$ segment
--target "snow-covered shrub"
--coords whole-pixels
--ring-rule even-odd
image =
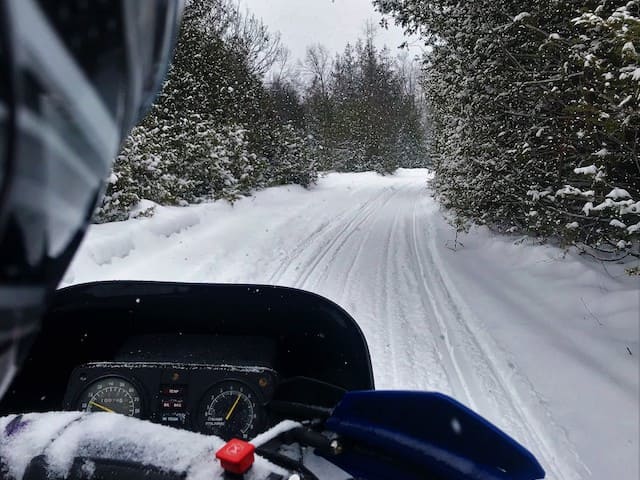
[[[637,49],[640,44],[640,4],[639,0],[549,2],[545,0],[481,0],[470,2],[447,0],[375,0],[382,12],[391,13],[411,32],[421,34],[433,50],[424,57],[425,89],[431,121],[430,140],[436,173],[435,186],[442,203],[453,211],[459,227],[473,221],[505,230],[531,232],[558,240],[613,252],[640,254],[637,203],[640,198],[640,73]]]
[[[273,134],[277,137],[274,143],[276,147],[272,155],[269,178],[270,183],[275,185],[286,184],[297,184],[307,187],[315,183],[318,175],[317,160],[317,150],[314,138],[289,124],[286,124],[278,129],[274,129]]]
[[[183,205],[214,199],[225,199],[231,201],[250,193],[252,189],[264,186],[256,172],[262,171],[262,164],[255,154],[249,152],[244,129],[238,126],[228,126],[218,127],[214,121],[190,117],[176,122],[162,123],[148,130],[143,127],[135,128],[115,163],[103,204],[96,213],[96,220],[101,222],[127,219],[131,210],[143,199],[164,205]]]
[[[298,182],[307,186],[315,181],[316,171],[311,156],[310,142],[278,116],[270,95],[257,72],[261,70],[251,62],[265,61],[256,50],[238,47],[239,38],[228,33],[240,19],[232,1],[224,0],[192,0],[186,7],[175,58],[171,66],[166,83],[155,104],[141,125],[132,131],[115,163],[103,204],[97,210],[95,220],[100,222],[126,219],[143,198],[162,205],[182,205],[212,199],[225,199],[232,201],[257,189],[277,183]],[[256,41],[265,48],[269,43],[266,30],[252,20],[246,24],[261,38],[246,38],[247,42]],[[251,31],[243,30],[235,33],[251,35]],[[233,17],[225,20],[224,15]]]
[[[571,147],[576,154],[567,160],[569,171],[563,172],[568,187],[557,191],[547,199],[540,200],[554,216],[566,218],[570,216],[579,224],[575,241],[609,252],[616,251],[638,253],[640,234],[640,153],[639,149],[640,121],[640,57],[635,51],[634,45],[640,45],[640,1],[627,2],[600,1],[571,20],[574,30],[568,46],[569,56],[567,75],[575,75],[577,87],[567,92],[571,99],[560,114],[570,118],[564,130],[572,136]]]

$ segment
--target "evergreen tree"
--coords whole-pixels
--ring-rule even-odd
[[[280,182],[299,181],[306,187],[314,182],[317,175],[306,148],[312,148],[302,132],[294,132],[295,118],[283,118],[278,96],[272,91],[268,91],[259,75],[271,53],[259,50],[273,48],[261,23],[240,18],[236,5],[226,0],[194,0],[186,6],[175,56],[162,92],[143,123],[132,132],[115,163],[104,203],[96,213],[96,221],[124,220],[141,199],[147,199],[162,204],[180,205],[220,198],[232,201],[257,189]],[[290,172],[297,169],[301,173],[297,176]]]
[[[405,88],[407,79],[402,75],[398,62],[392,60],[386,50],[380,51],[376,48],[372,30],[365,39],[358,42],[355,47],[347,45],[342,55],[337,55],[329,70],[328,62],[318,49],[308,51],[307,69],[312,75],[305,97],[309,126],[321,147],[323,167],[345,171],[375,170],[383,173],[391,173],[400,166],[425,166],[426,158],[423,144],[424,130],[420,109],[413,92]]]
[[[639,92],[638,56],[635,48],[640,42],[639,1],[548,2],[541,0],[526,2],[510,0],[468,2],[405,0],[375,0],[384,13],[391,13],[411,32],[420,33],[434,49],[425,59],[424,87],[431,119],[431,148],[434,153],[437,192],[445,206],[452,209],[460,226],[475,222],[510,231],[526,231],[611,253],[638,254],[638,202],[640,194],[640,166],[638,162]]]

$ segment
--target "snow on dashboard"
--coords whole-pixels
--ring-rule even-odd
[[[0,418],[0,458],[10,478],[21,478],[33,457],[45,455],[50,475],[61,478],[68,474],[76,457],[99,459],[114,459],[152,466],[162,470],[186,473],[186,480],[210,480],[223,477],[223,471],[215,457],[215,452],[226,443],[220,438],[179,430],[124,416],[105,413],[54,412],[9,416]],[[265,478],[272,472],[287,476],[285,471],[256,456],[254,467],[244,476],[247,480]],[[83,469],[90,477],[93,470],[90,462]]]

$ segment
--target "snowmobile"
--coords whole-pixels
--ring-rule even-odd
[[[256,479],[355,479],[526,480],[544,478],[545,472],[533,455],[505,433],[454,399],[435,392],[376,391],[367,342],[355,320],[337,304],[310,292],[277,286],[226,284],[194,284],[138,281],[111,281],[77,285],[58,290],[17,376],[0,405],[0,478],[32,480],[57,479],[106,479],[159,480],[235,478]]]

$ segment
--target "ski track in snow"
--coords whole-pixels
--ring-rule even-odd
[[[345,216],[336,217],[334,228],[326,228],[291,259],[288,266],[298,273],[291,277],[286,266],[270,279],[271,283],[287,285],[318,292],[330,289],[329,283],[346,290],[359,278],[358,269],[370,267],[370,257],[362,261],[361,252],[380,258],[374,285],[367,284],[366,288],[376,292],[377,299],[367,317],[379,320],[373,337],[385,340],[382,350],[390,368],[382,368],[388,376],[379,379],[379,387],[431,389],[449,393],[475,410],[488,414],[505,430],[540,455],[546,467],[549,478],[568,479],[581,478],[572,467],[563,465],[552,452],[571,452],[574,448],[565,440],[562,445],[550,446],[547,438],[562,438],[561,432],[548,433],[541,431],[531,412],[518,406],[523,402],[504,382],[478,337],[470,329],[460,307],[461,299],[454,301],[450,286],[440,273],[433,254],[437,249],[429,239],[429,214],[436,213],[431,199],[427,197],[424,184],[410,184],[406,187],[398,188],[355,209]],[[406,292],[413,292],[414,301],[403,307],[395,304],[393,298],[406,298]],[[331,292],[330,296],[343,304],[351,295]],[[301,254],[309,260],[298,263]],[[372,278],[364,272],[363,278]],[[415,268],[406,269],[407,263]]]
[[[169,237],[153,240],[164,244],[146,252],[144,238],[136,244],[132,232],[124,232],[119,240],[106,234],[82,247],[89,252],[76,260],[67,279],[68,283],[98,279],[125,278],[165,280],[251,282],[291,286],[313,291],[334,300],[352,314],[361,327],[369,343],[378,388],[435,390],[451,395],[488,418],[534,452],[543,465],[549,479],[572,480],[590,476],[564,429],[558,426],[542,397],[496,343],[448,277],[436,243],[435,222],[442,222],[438,206],[426,189],[426,171],[405,171],[396,177],[372,179],[359,187],[356,176],[333,187],[300,192],[301,203],[283,205],[270,219],[260,212],[240,224],[230,224],[232,242],[224,240],[225,223],[216,221],[216,212],[207,214],[207,205],[192,207],[193,211],[200,212],[200,222],[192,221]],[[77,274],[91,255],[92,245],[106,247],[109,241],[125,243],[127,255],[103,261],[91,271],[91,278],[84,279]],[[496,285],[494,289],[504,288],[508,296],[531,305],[530,311],[540,308],[527,292],[514,290],[508,285]],[[243,199],[238,208],[251,211],[250,199]],[[138,221],[141,225],[154,219]],[[119,252],[117,245],[110,249]]]

